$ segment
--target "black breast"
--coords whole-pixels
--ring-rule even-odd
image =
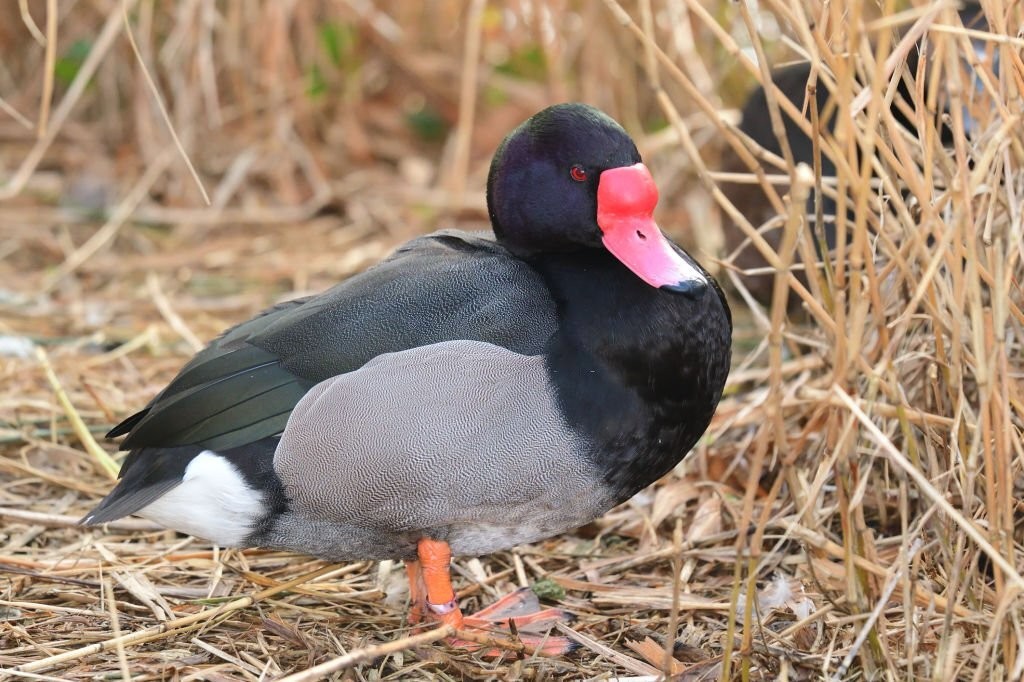
[[[619,500],[624,500],[669,471],[689,451],[705,431],[719,401],[730,366],[731,316],[720,289],[715,284],[698,300],[647,286],[604,252],[596,251],[583,255],[549,257],[536,265],[550,284],[559,314],[559,329],[547,349],[549,367],[566,420],[591,444],[592,456]]]

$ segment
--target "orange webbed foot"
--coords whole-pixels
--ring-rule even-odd
[[[574,615],[564,609],[552,608],[542,608],[537,597],[530,588],[520,588],[474,614],[463,616],[463,632],[477,632],[486,636],[497,635],[506,638],[512,637],[541,655],[558,656],[574,651],[579,645],[564,637],[546,635],[557,622],[567,623],[575,619]]]
[[[474,651],[481,651],[486,657],[496,657],[510,651],[551,656],[559,656],[574,650],[578,644],[566,638],[550,636],[546,634],[556,622],[570,622],[575,617],[565,610],[554,608],[542,609],[536,595],[528,588],[522,588],[506,596],[475,614],[464,616],[459,608],[451,585],[449,568],[451,553],[446,542],[424,538],[418,545],[418,561],[405,562],[410,584],[410,605],[409,622],[415,626],[425,620],[455,626],[459,631],[456,636],[448,640],[450,645]]]

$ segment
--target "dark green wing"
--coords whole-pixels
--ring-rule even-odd
[[[193,357],[179,372],[175,379],[166,387],[143,409],[121,422],[106,434],[106,438],[115,438],[131,432],[149,416],[155,406],[160,405],[162,411],[165,398],[185,394],[195,387],[211,382],[233,378],[237,379],[237,373],[262,364],[277,363],[278,358],[260,350],[247,344],[246,340],[262,332],[278,316],[309,301],[309,297],[284,302],[267,309],[255,317],[228,329]],[[132,446],[125,441],[120,447],[126,449]]]
[[[485,341],[525,354],[538,354],[556,328],[555,309],[542,279],[534,270],[490,239],[454,232],[443,232],[412,241],[387,260],[317,296],[280,305],[229,330],[196,355],[144,410],[126,420],[107,435],[128,434],[121,449],[194,445],[221,450],[240,446],[282,432],[292,408],[315,383],[357,369],[378,355],[443,341],[462,339]]]

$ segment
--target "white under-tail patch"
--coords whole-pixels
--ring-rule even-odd
[[[165,527],[212,541],[221,546],[239,546],[252,532],[255,523],[267,513],[263,494],[249,485],[234,465],[214,451],[204,450],[188,464],[181,483],[136,513]]]

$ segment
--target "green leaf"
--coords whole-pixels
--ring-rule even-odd
[[[320,26],[319,35],[321,44],[331,63],[339,69],[351,62],[356,40],[356,35],[351,26],[346,24],[339,24],[335,22],[326,22]]]
[[[496,66],[495,70],[504,74],[528,80],[544,80],[548,69],[545,54],[539,45],[531,44],[517,51],[511,53],[505,62]]]
[[[566,593],[564,588],[560,585],[552,580],[548,579],[543,579],[532,584],[531,589],[538,598],[548,600],[557,601],[563,599]]]
[[[69,85],[76,77],[80,70],[82,65],[92,48],[92,44],[85,40],[77,40],[69,46],[65,53],[57,59],[54,68],[54,75],[57,81],[65,86]]]
[[[322,72],[318,66],[314,63],[307,74],[308,84],[306,90],[307,94],[312,98],[316,98],[325,94],[327,90],[327,84]]]
[[[433,109],[427,105],[418,110],[407,113],[406,117],[407,123],[416,135],[425,141],[442,141],[448,132],[448,127],[444,119]]]

